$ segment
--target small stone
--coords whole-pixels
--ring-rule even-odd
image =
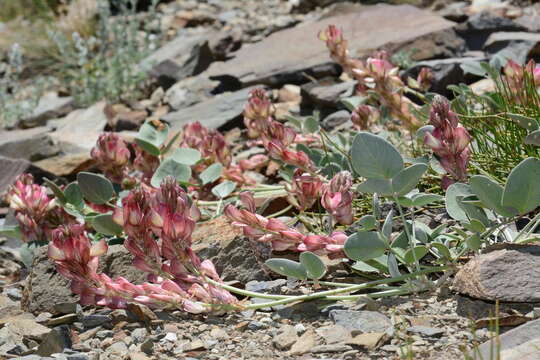
[[[345,342],[350,339],[351,335],[349,330],[348,330],[342,326],[338,325],[332,325],[323,327],[317,329],[316,332],[319,336],[325,340],[326,344],[335,344]]]
[[[69,314],[65,315],[49,319],[47,322],[47,326],[55,326],[65,324],[69,324],[73,323],[77,321],[79,317],[77,314]]]
[[[21,290],[17,287],[10,287],[5,290],[6,295],[11,299],[11,300],[16,301],[20,300],[22,296]]]
[[[114,332],[111,330],[100,330],[102,331],[98,331],[95,335],[98,339],[103,340],[107,338],[111,338],[114,336]]]
[[[127,345],[122,341],[118,341],[109,346],[106,351],[108,353],[122,355],[126,354],[128,351]]]
[[[85,328],[89,328],[96,327],[102,325],[111,321],[111,317],[107,315],[93,314],[92,315],[88,315],[83,317],[82,322],[85,327]]]
[[[273,342],[275,347],[280,350],[283,351],[287,350],[296,342],[297,338],[296,331],[294,327],[290,325],[284,325],[279,329],[279,334],[274,337]]]
[[[63,314],[77,314],[81,313],[82,310],[81,305],[75,302],[66,302],[62,303],[54,304],[52,313],[56,315]]]
[[[217,340],[224,340],[229,338],[229,336],[225,330],[219,328],[215,328],[211,330],[210,335],[213,338]]]
[[[66,325],[61,325],[51,330],[48,334],[44,336],[43,340],[39,346],[36,353],[42,356],[48,356],[54,353],[61,353],[65,349],[71,347],[72,343],[70,335],[70,328]]]
[[[136,343],[142,343],[147,335],[147,330],[144,328],[137,328],[131,332],[131,336],[135,344]]]
[[[252,321],[248,323],[247,328],[250,330],[258,330],[264,328],[265,326],[264,324],[258,321]]]
[[[352,347],[344,344],[331,344],[329,345],[319,345],[312,348],[310,352],[313,353],[329,353],[344,352],[350,350],[352,350]]]
[[[189,344],[187,351],[191,351],[204,350],[206,349],[206,345],[205,344],[202,340],[198,339],[193,341]]]
[[[346,344],[357,346],[364,347],[369,350],[377,348],[381,344],[381,340],[387,335],[381,332],[372,332],[370,333],[365,333],[354,336],[354,337],[346,342]]]
[[[314,331],[310,329],[305,332],[292,346],[289,352],[290,355],[301,355],[309,352],[317,343],[317,335]]]
[[[330,318],[338,325],[340,325],[351,331],[356,330],[367,333],[372,332],[390,332],[393,328],[392,324],[389,318],[379,312],[371,311],[362,311],[340,310],[332,310],[330,313]]]
[[[144,353],[138,352],[130,352],[129,354],[130,360],[149,360],[149,359]]]
[[[301,323],[299,323],[294,326],[294,327],[297,334],[299,335],[303,334],[306,330],[305,326]]]
[[[301,102],[302,98],[300,94],[301,90],[301,88],[300,87],[296,85],[286,84],[278,91],[278,96],[279,102],[293,102],[297,103]]]
[[[145,353],[149,355],[151,355],[154,351],[154,340],[153,338],[149,338],[141,344],[140,349]]]
[[[431,337],[439,337],[443,335],[444,334],[444,330],[436,328],[424,326],[413,326],[406,329],[407,332],[424,336]]]
[[[163,339],[163,340],[171,342],[176,342],[178,339],[177,335],[174,333],[168,332],[170,333],[167,333]]]

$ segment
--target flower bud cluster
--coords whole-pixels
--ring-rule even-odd
[[[289,191],[289,201],[297,208],[302,211],[310,209],[320,197],[323,184],[321,178],[304,172],[300,169],[296,169],[292,179]]]
[[[273,218],[269,219],[255,213],[255,204],[252,195],[248,193],[242,193],[242,200],[246,208],[241,210],[230,204],[226,206],[224,212],[227,217],[231,220],[233,225],[242,228],[244,235],[249,238],[256,241],[270,243],[274,251],[284,251],[288,250],[297,251],[311,251],[320,254],[327,254],[333,257],[343,257],[343,248],[344,244],[347,239],[347,235],[342,232],[333,232],[330,236],[320,235],[305,235],[296,229],[288,226],[281,220]]]
[[[199,213],[184,191],[172,177],[167,177],[158,189],[142,184],[127,195],[122,201],[122,206],[114,211],[113,220],[122,226],[127,236],[123,246],[134,256],[133,265],[137,268],[148,273],[149,282],[139,285],[135,285],[123,278],[112,279],[105,274],[98,273],[99,256],[107,252],[107,245],[102,241],[93,245],[81,226],[62,227],[54,231],[54,239],[49,248],[49,256],[55,263],[59,272],[72,281],[72,290],[81,296],[81,301],[86,304],[95,304],[118,308],[125,307],[128,302],[137,302],[160,308],[174,308],[193,313],[198,313],[211,310],[211,305],[236,305],[237,299],[220,287],[210,284],[207,279],[221,281],[213,264],[210,260],[201,261],[191,248],[191,236]]]
[[[353,221],[353,213],[352,202],[354,195],[352,191],[352,176],[350,172],[346,171],[341,171],[332,178],[329,183],[324,185],[321,202],[324,208],[331,214],[335,221],[343,225],[350,225]]]
[[[287,164],[295,166],[309,172],[313,172],[315,166],[304,151],[295,151],[290,148],[300,138],[294,129],[286,126],[279,122],[274,120],[272,116],[272,106],[271,102],[266,95],[263,89],[255,89],[250,94],[248,102],[244,110],[244,120],[249,134],[259,136],[270,157],[282,161]],[[312,138],[303,140],[310,142]]]
[[[532,82],[536,88],[540,85],[540,65],[537,65],[532,58],[525,66],[523,66],[510,59],[504,67],[504,75],[502,79],[506,83],[511,94],[515,96],[517,101],[520,101],[520,95],[526,88],[527,82]]]
[[[388,108],[391,116],[399,120],[406,126],[411,129],[415,129],[420,126],[420,122],[410,110],[416,106],[404,95],[405,86],[398,73],[399,68],[393,65],[389,60],[388,54],[383,51],[377,52],[370,57],[365,62],[359,60],[350,58],[347,49],[347,42],[344,38],[342,32],[333,25],[329,25],[327,29],[319,33],[319,38],[326,42],[327,47],[333,60],[342,66],[343,70],[352,77],[357,80],[357,93],[364,96],[372,92],[376,93],[380,103]]]
[[[61,207],[57,206],[55,199],[47,194],[47,188],[34,183],[33,175],[29,174],[22,174],[16,180],[7,193],[6,199],[15,213],[17,221],[25,242],[31,242],[36,241],[41,242],[50,240],[52,230],[60,224],[73,222],[75,220],[64,211]]]
[[[426,133],[424,140],[425,144],[431,148],[444,169],[451,175],[452,179],[445,177],[443,183],[445,188],[455,181],[465,181],[467,176],[467,166],[469,161],[470,153],[469,145],[471,137],[466,129],[460,124],[457,116],[454,112],[450,110],[450,105],[447,99],[441,96],[436,96],[433,102],[430,117],[430,124],[434,126],[434,131]]]

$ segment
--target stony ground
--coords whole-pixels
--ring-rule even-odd
[[[106,104],[102,101],[86,109],[74,109],[72,99],[53,92],[43,99],[32,116],[23,120],[23,128],[0,132],[0,194],[21,172],[30,171],[38,178],[71,179],[76,172],[93,167],[88,152],[103,129],[114,130],[129,138],[146,118],[162,118],[175,130],[194,119],[225,131],[232,142],[238,140],[240,117],[250,89],[255,85],[272,88],[278,118],[320,110],[323,128],[333,132],[350,125],[350,115],[339,102],[351,94],[354,83],[339,76],[339,70],[330,60],[324,45],[316,39],[317,32],[332,22],[342,26],[356,55],[363,56],[378,48],[408,53],[417,64],[405,70],[405,74],[416,75],[421,65],[430,67],[435,73],[434,91],[445,93],[446,85],[466,82],[478,91],[493,85],[461,71],[460,63],[484,60],[500,52],[523,58],[535,56],[540,37],[540,7],[529,2],[475,1],[435,1],[427,11],[408,6],[363,7],[356,3],[311,0],[217,1],[170,1],[159,8],[169,41],[151,57],[154,61],[152,95],[133,104]],[[468,285],[449,287],[453,280],[434,292],[409,297],[332,303],[311,302],[271,309],[200,317],[173,312],[155,312],[138,305],[122,311],[79,307],[65,280],[54,271],[41,248],[31,270],[15,239],[0,239],[0,358],[43,359],[259,359],[460,359],[475,345],[483,343],[483,355],[494,333],[489,330],[496,308],[493,300],[500,299],[501,332],[508,331],[502,342],[537,344],[540,334],[537,288],[540,266],[536,250],[521,251],[518,255],[509,248],[493,254],[514,259],[523,255],[523,266],[504,266],[493,260],[473,264],[464,275],[478,274]],[[195,240],[198,253],[213,259],[225,280],[239,287],[275,293],[295,293],[313,290],[282,279],[273,279],[260,267],[244,237],[220,219],[199,227]],[[120,245],[113,246],[104,262],[106,273],[140,281],[141,274],[128,268],[131,258]],[[484,285],[483,301],[470,298],[470,283],[481,283],[496,273],[505,274],[504,291]],[[513,345],[504,350],[505,359],[539,359],[538,352],[515,350]],[[14,220],[5,207],[0,207],[0,223],[10,224]],[[239,143],[236,159],[258,151]],[[530,282],[520,288],[512,280],[530,272]]]

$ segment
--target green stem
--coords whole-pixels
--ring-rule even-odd
[[[268,218],[272,218],[277,217],[281,215],[286,213],[288,211],[294,206],[290,205],[281,210],[266,217]]]
[[[206,281],[211,284],[222,288],[229,291],[229,292],[234,293],[241,295],[250,297],[267,299],[276,300],[294,298],[295,296],[280,295],[274,294],[267,294],[255,292],[250,291],[241,289],[228,285],[218,282],[209,278],[206,278]]]
[[[415,265],[417,272],[420,270],[420,266],[414,250],[415,235],[414,232],[414,221],[412,222],[412,226],[413,234],[411,235],[407,225],[406,219],[402,208],[398,201],[397,197],[394,194],[393,198],[395,203],[397,204],[399,213],[408,239],[409,241],[409,245],[411,252],[412,252],[415,263]],[[413,211],[414,213],[414,209],[413,207]]]

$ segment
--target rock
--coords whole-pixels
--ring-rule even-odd
[[[346,342],[346,344],[350,345],[363,347],[369,350],[375,349],[383,343],[383,339],[387,338],[387,334],[383,332],[372,332],[366,333],[356,335]]]
[[[150,74],[158,80],[159,85],[166,89],[170,87],[178,81],[187,77],[197,75],[206,69],[213,60],[213,56],[209,47],[209,33],[201,33],[203,34],[185,35],[181,35],[167,43],[141,62],[141,67],[146,68],[150,68]]]
[[[309,352],[313,347],[317,345],[318,338],[316,333],[310,329],[305,332],[292,346],[289,352],[290,355],[301,355]]]
[[[495,340],[489,340],[476,348],[469,354],[473,360],[489,359],[492,354],[498,354],[497,347],[500,346],[500,355],[497,355],[498,358],[506,360],[538,360],[538,349],[540,345],[540,319],[529,322],[518,327],[508,331],[501,335]]]
[[[94,161],[91,157],[89,151],[85,151],[73,154],[60,155],[38,161],[34,163],[35,166],[58,177],[67,176],[89,169],[94,163]]]
[[[537,45],[540,43],[540,34],[529,33],[525,32],[497,32],[490,35],[484,46],[484,50],[491,55],[497,54],[506,58],[512,59],[520,63],[525,63],[529,58],[534,57],[540,54],[540,46]]]
[[[47,247],[44,246],[36,250],[33,266],[27,280],[26,286],[23,292],[23,297],[21,301],[21,307],[26,311],[36,313],[50,310],[54,304],[68,302],[78,302],[78,297],[71,293],[69,281],[65,278],[56,272],[54,265],[47,257]],[[136,283],[146,281],[146,275],[140,271],[131,266],[132,257],[122,245],[111,245],[107,254],[101,258],[100,270],[112,277],[122,276]]]
[[[91,314],[89,315],[83,316],[83,317],[81,321],[86,329],[87,329],[103,325],[103,324],[110,323],[111,321],[111,317],[107,315],[95,314]]]
[[[81,314],[82,310],[81,305],[75,302],[66,302],[62,303],[59,303],[55,304],[52,308],[52,313],[56,315],[63,314],[71,314],[73,313],[77,314]]]
[[[211,128],[220,128],[226,126],[229,128],[233,126],[232,121],[240,117],[247,102],[249,93],[254,87],[252,88],[246,88],[235,92],[222,94],[208,100],[175,112],[172,112],[162,117],[163,120],[171,124],[171,131],[175,132],[181,130],[184,125],[198,120],[205,126]]]
[[[331,344],[342,343],[348,341],[351,337],[350,331],[346,329],[340,325],[328,325],[330,326],[321,327],[316,330],[316,332],[319,336],[325,340],[326,344]]]
[[[274,336],[273,343],[275,347],[279,350],[284,351],[289,349],[297,340],[297,335],[294,326],[290,325],[283,325],[280,329],[278,335]]]
[[[260,83],[275,85],[287,83],[300,83],[305,81],[305,73],[318,78],[336,74],[336,68],[332,65],[325,44],[317,39],[316,34],[331,24],[338,24],[349,41],[349,45],[352,55],[362,55],[389,44],[402,44],[431,33],[449,30],[453,27],[452,23],[430,12],[407,5],[392,6],[381,4],[369,7],[361,7],[355,12],[325,18],[319,21],[300,24],[299,26],[274,33],[258,43],[243,47],[236,53],[234,58],[225,62],[212,64],[208,70],[208,75],[212,78],[235,78],[245,85]],[[400,25],[400,31],[394,31],[397,21]]]
[[[486,58],[464,57],[466,58],[456,58],[432,60],[419,62],[405,72],[406,76],[416,79],[421,69],[425,67],[431,69],[434,75],[434,79],[430,91],[444,95],[448,97],[453,93],[447,89],[448,85],[456,85],[462,83],[470,83],[479,78],[471,74],[465,74],[461,67],[462,63],[486,61]]]
[[[22,294],[20,289],[15,287],[10,287],[5,290],[5,293],[11,300],[16,301],[21,299]]]
[[[540,32],[540,14],[536,13],[537,14],[526,14],[516,19],[514,19],[514,22],[521,26],[525,28],[527,32]]]
[[[78,314],[67,314],[65,315],[64,315],[52,318],[47,321],[47,326],[51,327],[66,324],[70,324],[75,322],[80,319]]]
[[[131,336],[135,344],[136,343],[142,343],[147,335],[148,333],[146,329],[144,328],[136,328],[138,329],[134,329],[131,333]]]
[[[496,89],[496,85],[492,78],[486,78],[488,79],[483,79],[469,85],[473,93],[477,95],[481,95],[485,94],[489,92],[494,92]]]
[[[211,92],[218,86],[219,82],[210,80],[210,79],[202,74],[198,76],[189,77],[179,81],[169,88],[165,93],[164,102],[170,106],[174,110],[179,110],[210,99],[212,96]]]
[[[122,341],[119,341],[114,343],[106,349],[106,353],[119,355],[123,356],[128,353],[128,348],[126,344]]]
[[[57,141],[60,148],[64,153],[69,154],[84,152],[88,152],[95,144],[99,136],[103,131],[108,122],[106,111],[106,104],[103,100],[86,109],[77,110],[72,112],[64,118],[54,124],[58,126],[56,131],[51,134],[52,138]]]
[[[447,30],[433,32],[419,37],[412,40],[398,43],[392,43],[383,47],[386,50],[393,54],[400,52],[408,55],[412,61],[418,61],[454,57],[460,55],[465,49],[465,41],[452,29],[445,29]]]
[[[391,332],[393,328],[390,319],[381,313],[373,311],[363,311],[341,310],[331,310],[329,314],[331,319],[333,320],[335,324],[340,325],[351,331],[358,331],[367,333],[372,332]]]
[[[249,291],[255,292],[280,293],[281,287],[286,285],[286,279],[277,279],[272,281],[250,281],[245,284],[245,289]]]
[[[453,284],[454,291],[476,298],[491,301],[498,300],[504,302],[540,302],[540,246],[530,245],[520,245],[508,244],[508,245],[492,247],[489,252],[474,257],[457,272]]]
[[[493,15],[487,12],[483,12],[471,16],[467,22],[459,25],[456,30],[465,40],[468,48],[471,50],[481,50],[489,36],[495,32],[518,31],[522,31],[526,30],[523,26],[518,24],[509,18]]]
[[[306,84],[302,86],[302,94],[308,101],[318,106],[327,107],[338,108],[340,100],[353,95],[356,81],[350,81],[335,83],[333,79],[323,79],[323,80]]]
[[[466,11],[468,3],[464,1],[448,2],[443,0],[438,2],[436,8],[432,8],[432,10],[436,10],[436,13],[448,20],[461,23],[467,20],[468,18]]]
[[[145,120],[148,116],[147,110],[132,110],[122,104],[116,104],[110,107],[111,117],[109,121],[109,126],[118,132],[121,131],[137,130],[140,126]]]
[[[61,117],[66,115],[74,109],[74,101],[72,97],[59,97],[56,92],[48,92],[41,97],[38,103],[37,107],[35,107],[31,115],[27,118],[21,119],[20,124],[23,127],[32,127],[45,125],[48,120]]]
[[[37,350],[36,354],[43,356],[48,356],[55,353],[61,353],[65,349],[71,347],[72,343],[70,335],[70,328],[66,325],[61,325],[51,330],[43,339]]]
[[[301,93],[301,89],[298,85],[287,84],[282,87],[282,88],[278,90],[278,101],[281,102],[288,103],[286,102],[300,103],[302,99]]]
[[[456,313],[461,316],[476,320],[490,317],[497,313],[497,311],[501,314],[515,314],[516,312],[524,314],[528,313],[534,310],[535,306],[539,306],[540,304],[536,303],[515,303],[499,302],[498,310],[495,301],[488,301],[470,298],[471,297],[463,296],[458,294],[456,297],[457,302]]]
[[[310,352],[315,354],[316,353],[330,353],[345,352],[353,349],[351,348],[353,347],[343,344],[332,344],[328,345],[318,345],[313,347]]]
[[[59,147],[55,145],[49,134],[51,129],[47,127],[39,127],[31,129],[23,130],[4,131],[0,132],[0,155],[11,158],[21,158],[32,161],[35,161],[56,155],[60,151]]]
[[[436,328],[424,326],[411,326],[406,329],[407,333],[417,334],[422,336],[431,337],[439,337],[443,335],[445,330]]]
[[[248,239],[243,236],[241,229],[233,227],[225,216],[222,216],[204,223],[198,224],[192,236],[194,246],[193,249],[203,258],[207,258],[212,260],[223,280],[236,280],[242,283],[246,283],[253,280],[267,280],[268,277],[260,264],[264,259],[258,260],[258,256],[264,256],[264,254],[256,254]]]
[[[351,115],[350,111],[344,110],[340,110],[329,115],[322,120],[321,125],[325,130],[329,131],[337,127],[350,121]]]

